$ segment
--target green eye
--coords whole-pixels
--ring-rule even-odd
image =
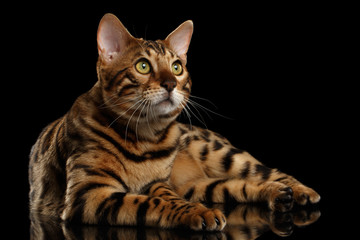
[[[140,60],[136,63],[135,67],[138,72],[142,74],[148,74],[151,70],[150,64],[146,59],[142,59]]]
[[[172,65],[172,72],[175,74],[173,75],[178,75],[182,74],[183,70],[181,63],[177,61],[178,62],[174,62]]]

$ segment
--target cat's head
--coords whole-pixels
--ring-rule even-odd
[[[193,30],[193,25],[192,21],[187,21],[182,24],[167,36],[165,40],[150,41],[133,37],[118,19],[118,18],[111,14],[106,14],[101,20],[99,25],[97,37],[99,57],[97,68],[98,72],[98,76],[102,91],[105,104],[118,114],[127,119],[133,118],[138,121],[145,118],[147,121],[156,119],[173,118],[177,116],[185,106],[190,93],[191,85],[191,80],[188,72],[186,68],[186,56],[190,42]]]

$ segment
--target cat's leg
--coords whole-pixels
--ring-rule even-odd
[[[264,170],[269,172],[268,182],[269,181],[270,181],[282,183],[292,188],[294,200],[300,205],[304,205],[308,203],[314,204],[319,202],[321,197],[320,196],[316,191],[311,188],[306,186],[299,181],[293,177],[282,172],[276,169],[271,169],[264,166],[261,167],[267,170]]]
[[[204,178],[189,182],[180,187],[177,191],[179,195],[190,201],[197,202],[199,201],[204,202],[220,203],[239,202],[245,203],[250,202],[267,202],[270,209],[284,212],[290,210],[293,204],[292,194],[293,195],[292,189],[288,186],[279,182],[263,181],[264,182],[256,181],[252,181],[235,178],[231,179],[213,178]]]
[[[242,179],[247,179],[251,181],[255,181],[271,183],[282,183],[292,188],[293,194],[293,198],[298,204],[303,205],[310,203],[314,204],[320,201],[320,195],[315,191],[313,189],[306,186],[296,179],[295,178],[276,169],[269,168],[259,162],[249,154],[247,152],[235,153],[231,158],[231,167],[224,173],[230,177],[234,177]],[[210,162],[205,164],[211,165],[215,162]],[[215,158],[212,160],[216,162]]]
[[[117,181],[116,173],[111,173],[112,176],[108,176],[101,172],[96,170],[86,169],[86,171],[92,175],[91,177],[80,174],[80,167],[74,177],[69,179],[65,199],[65,205],[61,218],[65,221],[71,221],[89,224],[123,225],[132,226],[157,226],[165,228],[184,227],[188,227],[194,230],[222,230],[226,223],[225,218],[220,210],[213,210],[206,208],[201,204],[197,204],[186,202],[177,196],[169,190],[161,189],[150,189],[150,195],[146,195],[127,193],[121,181]]]
[[[281,172],[276,169],[272,169],[265,166],[247,152],[234,147],[227,139],[218,134],[208,130],[196,127],[189,127],[185,125],[180,125],[183,132],[183,149],[179,155],[185,156],[193,162],[189,165],[197,165],[202,172],[201,174],[211,178],[236,178],[253,181],[276,182],[284,184],[292,188],[295,201],[300,204],[312,203],[316,203],[320,201],[320,195],[312,189],[304,185],[293,177]],[[175,162],[173,175],[177,175],[180,180],[181,176],[188,173],[181,173],[181,167],[178,172]],[[180,181],[177,186],[182,184]],[[181,156],[179,161],[182,161]]]
[[[220,210],[216,209],[210,209],[206,207],[202,204],[198,202],[195,203],[187,201],[176,193],[172,189],[167,183],[159,182],[150,187],[149,192],[149,196],[158,197],[170,203],[170,211],[164,214],[160,217],[160,221],[166,221],[175,222],[175,224],[186,225],[190,225],[191,228],[195,230],[222,230],[226,224],[226,218]]]

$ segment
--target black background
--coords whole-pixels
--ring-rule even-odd
[[[139,2],[133,5],[88,3],[76,6],[63,4],[19,6],[2,10],[12,14],[4,20],[4,51],[11,51],[6,60],[9,65],[4,70],[9,76],[3,84],[3,96],[9,93],[12,97],[7,97],[3,107],[6,111],[4,131],[8,134],[5,152],[9,152],[10,168],[2,172],[10,171],[15,174],[5,182],[7,196],[15,196],[20,202],[8,217],[11,225],[23,229],[13,234],[28,234],[29,224],[27,203],[28,186],[27,177],[28,154],[42,128],[52,121],[66,113],[77,96],[91,88],[97,79],[95,69],[97,58],[96,31],[101,17],[108,12],[114,13],[135,37],[150,39],[163,39],[183,21],[190,19],[194,21],[194,33],[188,54],[188,66],[193,82],[192,94],[210,100],[216,107],[206,101],[194,99],[199,103],[224,117],[199,109],[207,128],[225,135],[235,146],[247,150],[265,164],[294,176],[320,193],[322,197],[320,208],[322,216],[318,222],[307,228],[299,230],[297,234],[317,238],[323,235],[330,223],[336,222],[334,214],[342,211],[342,206],[334,201],[342,196],[338,192],[343,190],[343,180],[338,179],[342,173],[341,166],[345,160],[343,153],[347,150],[338,144],[343,141],[339,134],[346,130],[344,101],[343,89],[339,82],[339,62],[342,43],[342,10],[333,5],[319,4],[265,5],[261,4],[245,5],[230,3],[208,3],[195,6],[180,2],[172,1],[165,4],[152,2]],[[190,119],[194,125],[205,126],[193,115]],[[188,123],[187,115],[182,115],[180,121]],[[12,207],[14,202],[11,197],[6,197]],[[290,239],[297,239],[296,233]]]

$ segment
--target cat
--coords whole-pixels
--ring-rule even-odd
[[[177,122],[176,118],[185,107],[190,95],[192,81],[186,67],[187,54],[193,31],[193,22],[189,20],[184,22],[163,40],[152,41],[133,37],[114,14],[105,14],[99,24],[97,35],[98,56],[97,69],[98,80],[89,91],[77,98],[70,110],[62,117],[45,127],[31,150],[29,167],[30,199],[30,210],[42,215],[58,217],[67,222],[78,222],[86,224],[157,226],[164,228],[186,227],[195,230],[222,230],[226,224],[226,218],[220,210],[206,207],[200,202],[226,203],[230,201],[247,202],[265,201],[271,210],[285,212],[291,209],[294,201],[300,204],[317,203],[320,199],[320,195],[291,176],[277,170],[266,167],[248,153],[231,145],[227,139],[215,132]]]

